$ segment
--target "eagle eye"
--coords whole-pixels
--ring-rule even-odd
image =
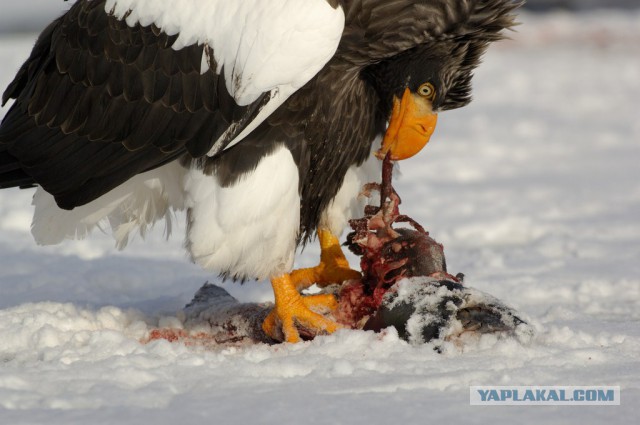
[[[436,91],[434,86],[430,83],[424,83],[418,88],[417,93],[421,96],[428,99],[429,100],[433,100],[435,97]]]

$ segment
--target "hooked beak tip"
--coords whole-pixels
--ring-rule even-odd
[[[402,99],[394,98],[393,107],[387,130],[383,139],[381,148],[375,154],[376,158],[383,160],[388,153],[391,160],[395,161],[405,159],[415,155],[428,143],[435,129],[437,122],[437,114],[432,111],[431,104],[427,104],[425,100],[416,94],[412,94],[409,89],[405,89]]]

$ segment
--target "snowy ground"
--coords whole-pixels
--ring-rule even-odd
[[[451,272],[466,272],[467,284],[490,293],[518,309],[538,330],[530,345],[487,337],[461,351],[451,348],[438,355],[431,346],[411,347],[392,333],[382,336],[348,330],[304,344],[204,350],[158,340],[145,346],[138,341],[153,327],[179,324],[174,316],[205,280],[216,280],[185,261],[178,229],[166,244],[160,228],[145,242],[137,241],[122,254],[113,250],[109,236],[97,234],[90,240],[44,248],[35,246],[29,235],[31,191],[0,191],[0,424],[279,423],[413,424],[500,423],[636,423],[640,409],[640,125],[640,12],[600,12],[582,15],[560,14],[525,16],[515,40],[494,47],[476,76],[475,102],[464,110],[442,114],[433,142],[417,157],[405,163],[397,188],[404,200],[403,211],[422,222],[444,246]],[[608,407],[470,407],[469,385],[621,385],[623,405]],[[0,87],[4,87],[27,54],[35,34],[0,37]],[[242,300],[269,300],[270,290],[266,283],[224,286]],[[313,246],[300,257],[298,265],[311,265],[319,253]]]

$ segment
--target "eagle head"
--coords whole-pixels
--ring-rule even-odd
[[[367,66],[362,73],[364,77],[375,89],[379,97],[379,108],[388,123],[382,147],[376,154],[380,159],[389,154],[392,160],[399,160],[411,157],[420,151],[428,142],[435,129],[438,113],[444,111],[463,107],[471,101],[471,82],[474,69],[479,65],[482,56],[490,43],[503,38],[502,31],[515,25],[514,16],[510,13],[521,4],[507,0],[487,0],[456,3],[450,16],[439,16],[432,10],[427,10],[430,14],[423,19],[425,39],[422,43]]]

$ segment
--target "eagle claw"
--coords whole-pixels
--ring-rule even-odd
[[[275,340],[293,343],[301,341],[301,334],[310,338],[319,334],[329,334],[334,332],[342,326],[316,312],[329,312],[335,310],[338,304],[334,296],[329,294],[302,296],[296,292],[283,294],[278,300],[278,293],[276,293],[276,304],[273,309],[264,320],[262,328],[266,335]]]

